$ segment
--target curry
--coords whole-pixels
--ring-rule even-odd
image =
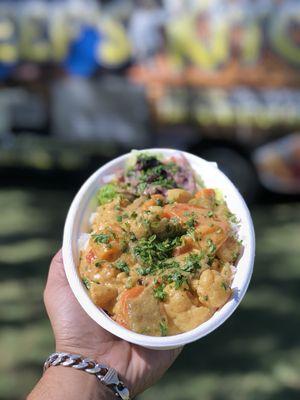
[[[117,172],[113,180],[100,188],[97,196],[99,205],[91,220],[91,230],[88,241],[80,253],[79,272],[93,302],[119,324],[137,333],[154,336],[173,335],[191,330],[206,321],[232,297],[231,286],[235,270],[234,266],[242,250],[242,246],[236,235],[237,221],[216,189],[203,187],[183,156],[162,160],[158,157],[142,152],[137,155],[132,163],[122,171]]]

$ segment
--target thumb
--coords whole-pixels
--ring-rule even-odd
[[[47,282],[46,286],[46,290],[48,286],[51,287],[54,285],[57,287],[61,287],[68,286],[68,283],[64,269],[63,259],[61,250],[59,250],[53,258],[50,265]]]
[[[47,281],[44,293],[44,300],[46,308],[51,299],[53,302],[57,296],[58,298],[60,293],[68,294],[69,290],[69,286],[64,269],[63,259],[61,250],[59,250],[53,258],[50,265]]]

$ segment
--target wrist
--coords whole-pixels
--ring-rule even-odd
[[[30,395],[29,394],[28,400],[42,399],[53,400],[64,400],[70,398],[74,400],[81,400],[83,397],[88,400],[115,400],[115,396],[113,392],[99,381],[96,377],[85,372],[61,366],[53,366],[46,370],[38,385]]]
[[[58,384],[66,386],[67,397],[63,398],[76,398],[76,393],[84,393],[84,397],[89,400],[95,400],[93,399],[102,400],[108,400],[115,399],[115,395],[109,388],[104,385],[94,376],[82,371],[60,366],[55,367],[51,367],[45,372],[45,376],[48,372],[48,374],[56,379]],[[70,387],[73,386],[73,396],[75,397],[70,396]]]
[[[89,358],[96,361],[99,361],[99,356],[97,352],[93,349],[87,347],[83,347],[74,345],[67,343],[66,344],[62,343],[57,343],[56,346],[56,350],[54,351],[58,352],[74,354],[80,355],[86,358]]]
[[[58,351],[50,355],[44,363],[44,371],[47,371],[49,367],[54,366],[54,367],[59,366],[73,368],[78,371],[83,371],[86,373],[94,375],[103,385],[110,388],[114,395],[124,400],[129,400],[129,390],[125,383],[120,378],[117,370],[111,367],[111,365],[93,359],[76,351],[75,354],[71,354],[72,347],[65,349],[69,351]]]

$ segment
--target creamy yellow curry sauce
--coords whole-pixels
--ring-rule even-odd
[[[181,156],[162,161],[157,157],[141,152],[132,165],[116,175],[114,180],[101,188],[98,194],[99,205],[92,219],[91,231],[88,242],[80,254],[79,273],[94,303],[106,311],[108,315],[124,327],[141,334],[156,336],[172,335],[191,330],[207,320],[228,301],[232,294],[231,285],[235,269],[234,265],[241,251],[241,245],[236,236],[236,222],[234,216],[214,189],[201,187],[198,183],[187,161]]]

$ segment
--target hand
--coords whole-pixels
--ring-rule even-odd
[[[54,333],[56,344],[56,351],[61,351],[79,354],[94,359],[99,362],[105,363],[114,368],[118,371],[120,377],[129,388],[132,398],[155,383],[171,365],[179,354],[182,349],[159,351],[146,349],[127,342],[111,334],[105,330],[90,318],[82,308],[72,293],[65,275],[61,251],[58,252],[51,262],[48,279],[44,295],[44,300]]]

